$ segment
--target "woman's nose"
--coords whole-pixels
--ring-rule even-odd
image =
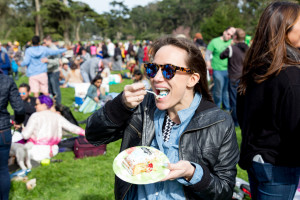
[[[160,67],[157,73],[154,78],[155,81],[160,81],[164,80],[164,79],[161,68]]]

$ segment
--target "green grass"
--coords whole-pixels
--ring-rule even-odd
[[[68,152],[60,153],[54,158],[64,160],[60,163],[52,163],[47,166],[40,166],[33,168],[31,173],[28,174],[28,178],[30,179],[37,178],[37,185],[33,190],[29,191],[26,188],[25,183],[13,181],[11,185],[10,196],[10,200],[49,200],[47,199],[56,200],[106,200],[114,199],[114,173],[112,169],[112,165],[114,158],[118,155],[121,142],[120,140],[107,145],[107,153],[104,155],[96,157],[90,157],[75,160],[73,152]],[[74,116],[78,121],[86,119],[91,114],[84,114],[79,112],[75,112],[72,106],[74,99],[74,89],[70,88],[61,88],[63,105],[69,106]],[[132,80],[124,79],[121,84],[110,85],[110,92],[121,92],[126,84],[130,84]],[[238,177],[248,180],[246,171],[243,170],[238,167]],[[23,76],[17,81],[17,85],[23,82],[28,82],[27,77]],[[239,144],[241,140],[241,133],[239,128],[236,129]],[[10,114],[13,110],[9,107]]]

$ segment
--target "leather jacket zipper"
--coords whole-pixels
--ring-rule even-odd
[[[142,136],[141,132],[140,132],[135,128],[136,127],[131,124],[129,124],[137,133],[139,138],[141,138],[141,134]]]
[[[137,133],[139,138],[141,138],[141,132],[140,132],[135,128],[136,127],[131,124],[128,125],[132,127],[131,128],[135,130]],[[123,200],[130,189],[132,185],[131,183],[130,185],[124,194],[122,198],[122,200]]]
[[[124,194],[122,198],[122,200],[124,200],[125,197],[132,185],[131,183],[127,190]]]

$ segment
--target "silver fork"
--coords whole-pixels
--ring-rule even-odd
[[[148,90],[146,90],[146,92],[151,93],[155,95],[155,97],[156,97],[160,96],[155,93],[155,92]]]

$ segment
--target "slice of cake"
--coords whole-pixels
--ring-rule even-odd
[[[156,157],[154,152],[152,150],[145,147],[135,148],[137,147],[133,147],[127,150],[128,156],[123,159],[122,164],[132,176],[134,176],[143,172],[151,172],[153,169],[153,161],[154,163]]]

